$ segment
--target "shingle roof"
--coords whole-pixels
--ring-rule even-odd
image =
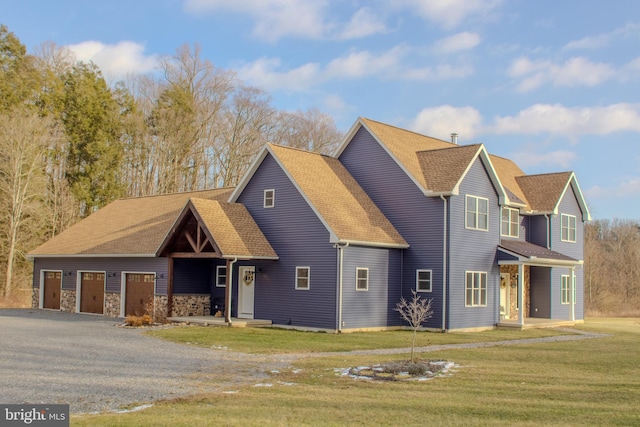
[[[267,258],[278,259],[277,255],[256,223],[244,205],[237,203],[230,203],[197,198],[191,198],[190,203],[211,235],[221,252],[223,257],[235,256],[245,258]],[[185,209],[189,208],[188,204]]]
[[[565,261],[570,264],[575,264],[580,262],[573,258],[558,252],[524,241],[502,239],[498,248],[501,248],[525,258],[530,261],[536,260],[540,262],[557,261]]]
[[[490,154],[490,158],[495,170],[499,177],[501,182],[503,185],[511,202],[513,202],[525,205],[525,210],[531,210],[525,194],[515,178],[526,175],[524,173],[512,160]]]
[[[472,160],[477,154],[481,147],[480,143],[475,145],[458,146],[428,151],[423,151],[416,153],[421,168],[426,190],[427,189],[434,192],[451,192],[460,181]]]
[[[417,153],[424,151],[456,147],[460,147],[458,145],[385,124],[365,118],[361,118],[361,120],[387,148],[392,154],[416,180],[424,189],[429,189]]]
[[[195,197],[213,200],[226,200],[233,190],[229,188],[144,197],[119,199],[102,208],[51,239],[32,251],[27,255],[36,257],[49,255],[92,256],[127,255],[132,256],[154,256],[171,226],[189,199]]]
[[[556,173],[539,175],[526,175],[515,178],[526,197],[532,210],[540,212],[553,212],[563,194],[564,189],[565,189],[572,174],[571,172]]]
[[[409,246],[403,238],[346,169],[338,159],[320,154],[269,144],[269,150],[291,178],[323,221],[340,242],[363,242],[402,247]]]

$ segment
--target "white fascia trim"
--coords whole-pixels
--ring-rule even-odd
[[[302,189],[275,153],[274,153],[267,144],[266,149],[271,155],[293,185],[317,217],[325,227],[330,234],[332,239],[337,236],[325,219],[318,210],[308,197],[306,193]],[[331,243],[335,243],[332,240]]]
[[[565,267],[569,268],[582,266],[584,262],[583,260],[578,260],[574,262],[569,261],[555,260],[542,260],[532,257],[531,259],[527,259],[515,261],[510,261],[506,260],[498,261],[498,265],[522,265],[542,267]]]
[[[400,244],[388,243],[374,242],[351,240],[346,239],[342,239],[335,242],[329,242],[332,243],[341,244],[345,244],[357,246],[379,247],[382,248],[406,249],[411,246],[408,244]]]
[[[358,119],[349,132],[345,141],[345,143],[336,153],[336,158],[342,153],[358,130],[361,126],[366,129],[366,130],[387,154],[409,178],[420,190],[425,196],[429,195],[429,191],[420,184],[413,175],[406,169],[402,163],[387,147],[383,142],[379,140],[377,135],[362,121],[362,117]]]
[[[574,172],[572,172],[554,208],[553,213],[555,215],[557,215],[559,211],[559,206],[564,197],[570,184],[574,191],[577,201],[582,213],[582,221],[591,221],[592,218],[578,182]]]
[[[480,147],[470,162],[453,189],[454,194],[459,194],[459,187],[477,158],[480,156],[484,164],[488,169],[489,173],[489,177],[491,181],[498,193],[499,205],[503,205],[507,203],[508,197],[491,161],[484,144],[480,144]]]
[[[357,132],[361,126],[364,126],[364,121],[363,123],[362,117],[358,117],[354,123],[346,134],[342,142],[338,147],[332,156],[332,157],[337,158],[340,156],[349,144],[351,140]]]
[[[229,203],[233,203],[236,202],[240,195],[251,180],[253,176],[262,162],[266,157],[267,153],[271,151],[268,148],[268,144],[265,144],[262,150],[254,160],[252,164],[233,191],[228,200]]]

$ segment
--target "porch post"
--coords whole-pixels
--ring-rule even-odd
[[[233,263],[237,262],[238,258],[234,258],[233,260],[229,259],[226,260],[227,275],[226,276],[225,299],[225,321],[228,326],[232,326],[231,309],[232,285],[233,279]]]
[[[524,268],[523,264],[518,264],[518,285],[517,283],[519,307],[520,309],[519,318],[520,326],[523,327],[524,325],[525,308],[524,303]]]

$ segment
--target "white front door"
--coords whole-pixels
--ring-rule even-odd
[[[238,287],[238,318],[253,319],[254,317],[254,304],[255,282],[255,266],[239,266]]]
[[[507,273],[501,273],[500,288],[500,315],[502,319],[510,319],[510,275]]]

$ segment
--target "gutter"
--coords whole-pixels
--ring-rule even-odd
[[[446,198],[442,195],[439,196],[443,202],[443,243],[443,262],[442,293],[442,332],[446,332],[446,308],[447,300],[446,296],[447,288],[447,216],[448,212],[447,207],[447,202]]]

